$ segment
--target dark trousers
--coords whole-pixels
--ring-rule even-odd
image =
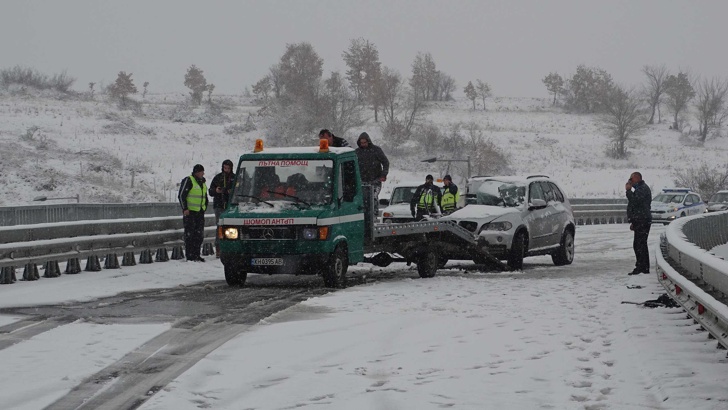
[[[183,216],[185,251],[187,260],[192,260],[200,258],[201,248],[203,242],[204,236],[205,215],[204,211],[195,212],[191,210],[187,216]]]
[[[645,222],[642,221],[638,222],[633,222],[634,234],[633,248],[636,256],[636,262],[635,266],[637,270],[644,272],[648,271],[650,267],[649,251],[647,242],[651,226],[651,222]]]

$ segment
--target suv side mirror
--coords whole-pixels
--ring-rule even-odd
[[[379,199],[379,205],[385,207],[389,205],[389,199]]]
[[[540,209],[544,209],[547,205],[546,201],[542,199],[532,199],[530,203],[529,204],[529,210]]]

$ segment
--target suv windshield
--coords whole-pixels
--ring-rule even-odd
[[[674,194],[664,193],[656,196],[653,200],[653,202],[670,203],[682,203],[683,199],[685,195],[679,194]]]
[[[715,194],[711,197],[709,202],[714,203],[728,203],[728,192],[720,192],[722,193],[717,193]]]
[[[237,175],[235,189],[231,200],[233,204],[281,201],[301,202],[312,205],[322,205],[331,203],[333,188],[333,160],[281,159],[279,160],[250,160],[241,162]]]
[[[510,182],[506,182],[495,180],[486,180],[478,187],[476,203],[483,205],[489,205],[509,207],[518,207],[524,204],[526,188],[522,185]]]
[[[393,192],[391,201],[389,205],[401,203],[405,203],[409,204],[417,188],[418,187],[396,187]]]

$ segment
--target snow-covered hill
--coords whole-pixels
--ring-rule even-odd
[[[264,130],[242,131],[248,115],[260,109],[241,96],[216,96],[223,107],[220,111],[184,106],[184,94],[155,94],[140,100],[136,111],[122,111],[99,95],[94,99],[70,98],[50,92],[0,91],[0,174],[3,179],[0,206],[31,204],[36,196],[61,197],[80,195],[81,203],[174,201],[179,181],[199,162],[205,166],[208,180],[218,172],[221,162],[252,148],[256,138],[264,137]],[[470,101],[434,103],[428,107],[426,118],[446,133],[453,123],[478,123],[485,138],[489,138],[509,156],[514,174],[547,174],[557,179],[572,197],[621,197],[624,183],[633,170],[640,170],[653,190],[672,185],[676,171],[705,162],[712,165],[725,163],[728,140],[712,139],[703,146],[687,143],[663,121],[628,143],[629,160],[612,160],[605,155],[608,139],[591,115],[569,114],[551,107],[549,99],[497,98],[489,100],[485,110],[473,110]],[[397,182],[404,180],[423,180],[427,173],[443,176],[447,171],[445,162],[425,163],[420,161],[439,151],[437,147],[415,147],[402,156],[390,155],[392,171],[382,191],[385,196]],[[344,136],[353,144],[359,132],[367,130],[376,144],[385,141],[379,126],[371,119],[363,128]],[[460,170],[450,169],[457,182],[461,182],[465,172],[461,164]],[[311,146],[317,143],[316,135],[311,135]]]

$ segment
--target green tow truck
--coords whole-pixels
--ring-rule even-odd
[[[249,273],[308,275],[322,275],[326,287],[346,288],[348,265],[369,262],[384,267],[394,261],[414,262],[422,278],[432,277],[452,254],[472,260],[488,260],[499,266],[503,265],[486,253],[484,246],[479,246],[471,232],[449,221],[430,221],[393,224],[376,224],[371,199],[371,188],[361,183],[357,157],[353,149],[329,147],[324,139],[318,147],[264,148],[262,140],[258,140],[254,150],[240,156],[236,174],[236,183],[228,207],[220,218],[217,234],[220,241],[220,259],[224,266],[225,279],[230,286],[243,286]]]

